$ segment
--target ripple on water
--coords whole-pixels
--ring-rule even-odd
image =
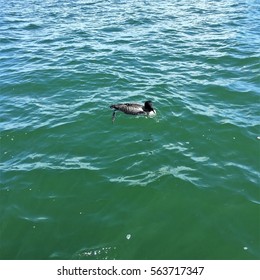
[[[49,222],[51,219],[50,217],[44,216],[20,216],[21,219],[32,222],[33,223]]]
[[[105,260],[110,259],[108,260],[115,259],[116,259],[117,253],[117,249],[116,247],[108,246],[104,246],[106,247],[92,248],[87,248],[81,249],[77,252],[72,255],[73,259],[90,259]]]
[[[118,183],[123,183],[130,186],[147,186],[151,184],[155,184],[153,185],[159,184],[160,186],[160,179],[161,181],[164,177],[171,176],[196,185],[196,181],[199,179],[195,177],[192,177],[192,172],[195,170],[189,167],[181,166],[179,166],[174,168],[170,166],[164,166],[155,171],[146,171],[139,174],[132,175],[128,176],[120,176],[115,178],[111,178],[109,182]]]

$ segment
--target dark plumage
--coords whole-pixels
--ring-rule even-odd
[[[116,111],[120,111],[126,113],[124,114],[138,115],[142,115],[151,116],[156,114],[156,113],[155,109],[154,109],[151,101],[145,101],[144,105],[132,103],[128,103],[111,105],[110,108],[115,110],[114,111],[112,117],[113,123],[115,119],[115,115]]]

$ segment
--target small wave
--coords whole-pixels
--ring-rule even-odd
[[[100,30],[100,31],[108,33],[121,32],[123,31],[123,28],[119,27],[105,27]]]
[[[175,178],[181,179],[181,180],[190,182],[194,184],[198,179],[199,178],[193,177],[188,173],[195,171],[194,169],[187,167],[183,166],[179,166],[175,168],[168,166],[164,166],[157,170],[156,172],[150,171],[143,172],[139,174],[127,176],[121,176],[116,178],[112,178],[111,177],[110,182],[117,183],[126,183],[130,186],[146,186],[159,180],[163,178],[161,177],[168,176],[173,176]]]
[[[169,144],[164,144],[163,147],[164,149],[169,150],[175,150],[181,153],[185,152],[188,148],[184,147],[181,143],[176,144],[172,143],[167,143]]]
[[[96,171],[102,169],[99,167],[95,166],[91,163],[89,162],[85,162],[83,158],[81,157],[76,157],[69,159],[62,160],[58,158],[56,157],[58,156],[51,156],[48,161],[26,162],[22,162],[25,160],[20,160],[19,162],[11,163],[11,165],[8,161],[7,163],[1,165],[2,170],[6,172],[9,171],[25,171],[45,169],[56,170],[85,170]],[[32,158],[36,158],[40,157],[40,155],[36,155]]]
[[[106,247],[88,248],[80,249],[79,251],[73,254],[73,259],[95,259],[104,260],[111,259],[115,259],[116,255],[117,249],[116,247],[108,246],[104,246]]]
[[[256,200],[256,199],[249,196],[248,195],[248,199],[253,203],[260,205],[260,199],[258,200]]]
[[[51,218],[46,216],[20,216],[20,218],[34,223],[42,222],[46,222],[51,220]]]
[[[24,27],[24,29],[29,30],[37,30],[41,28],[41,25],[36,24],[32,23],[29,24]]]
[[[99,4],[104,2],[104,0],[91,0],[89,1],[89,0],[85,2],[84,0],[84,5],[94,5]]]

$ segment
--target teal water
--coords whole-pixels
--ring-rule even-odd
[[[1,174],[0,197],[0,259],[260,259],[260,109],[260,0],[187,1],[87,0],[49,0],[45,1],[25,0],[0,0],[0,106]],[[112,112],[108,105],[121,102],[141,102],[151,99],[158,113],[155,118],[135,117],[118,113],[114,125],[111,120]]]

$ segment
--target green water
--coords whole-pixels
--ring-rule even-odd
[[[256,0],[188,1],[139,1],[135,0],[81,1],[58,0],[38,1],[0,0],[0,106],[1,174],[0,197],[0,259],[260,259],[260,117],[259,113],[260,89],[260,2]],[[155,118],[136,117],[118,113],[113,125],[110,104],[125,102],[141,102],[151,99],[158,113]]]

